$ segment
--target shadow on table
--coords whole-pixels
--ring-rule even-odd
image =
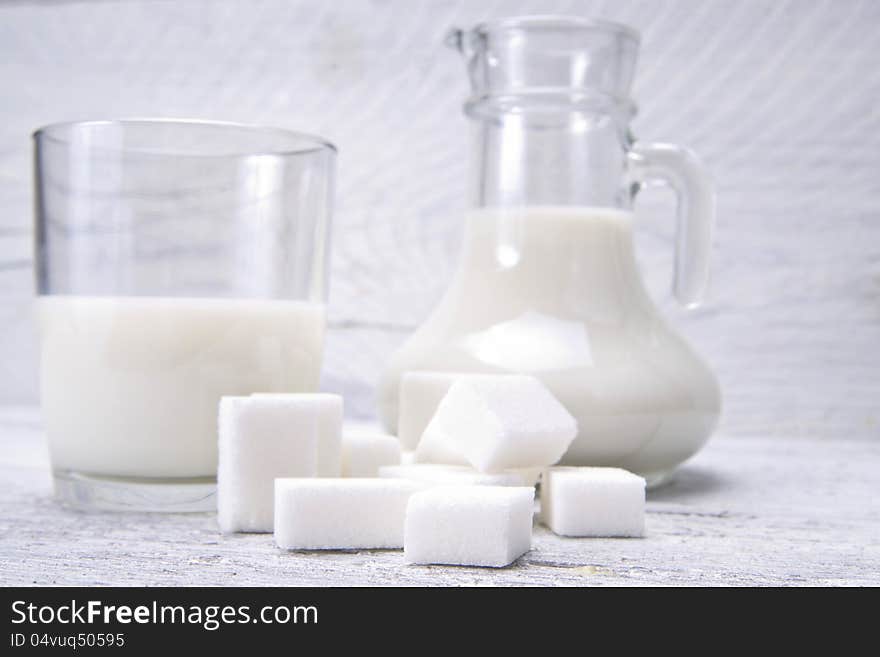
[[[648,501],[671,502],[687,500],[692,501],[732,487],[732,482],[712,470],[696,466],[683,466],[676,471],[670,481],[647,493]]]

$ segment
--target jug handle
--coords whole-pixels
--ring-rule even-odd
[[[674,144],[634,142],[628,153],[630,177],[638,186],[658,182],[667,184],[675,191],[677,198],[677,217],[675,263],[672,288],[676,298],[686,308],[696,307],[703,301],[708,285],[712,236],[715,217],[715,199],[714,184],[707,170],[692,151]]]

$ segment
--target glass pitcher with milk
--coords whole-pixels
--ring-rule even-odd
[[[612,23],[555,17],[528,17],[486,23],[468,31],[454,30],[448,39],[465,57],[473,91],[464,110],[473,121],[474,183],[460,264],[445,296],[429,318],[394,356],[380,388],[381,413],[388,428],[396,428],[400,377],[408,371],[527,373],[541,379],[578,420],[579,433],[562,461],[567,464],[620,466],[641,474],[655,485],[702,446],[716,425],[720,411],[720,387],[710,368],[662,318],[644,287],[635,259],[631,206],[641,185],[661,181],[671,186],[679,196],[674,294],[687,307],[700,303],[707,281],[714,201],[711,181],[693,154],[675,145],[635,142],[627,126],[635,110],[628,96],[637,58],[639,35],[633,29]]]

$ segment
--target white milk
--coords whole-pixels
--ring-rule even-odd
[[[646,292],[634,256],[631,214],[613,209],[577,207],[535,207],[518,210],[480,210],[469,214],[461,263],[447,293],[432,315],[394,357],[380,394],[384,422],[393,428],[397,419],[398,379],[407,370],[522,372],[539,377],[578,420],[579,433],[562,462],[583,465],[618,465],[653,477],[661,475],[696,451],[709,435],[718,418],[721,398],[717,381],[706,365],[662,319]]]
[[[45,296],[36,302],[41,338],[41,389],[43,410],[53,470],[100,475],[172,478],[214,477],[216,473],[218,400],[223,395],[243,395],[256,392],[315,391],[318,386],[326,312],[323,305],[289,301],[112,297]]]

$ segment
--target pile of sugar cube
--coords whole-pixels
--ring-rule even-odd
[[[540,478],[540,521],[556,534],[574,537],[642,536],[644,529],[645,480],[617,468],[556,466],[577,433],[577,422],[538,379],[525,375],[490,375],[411,372],[401,378],[398,437],[367,431],[343,431],[343,398],[333,394],[263,394],[221,398],[219,415],[218,522],[223,532],[273,532],[278,547],[291,550],[403,548],[407,563],[506,567],[531,549],[535,486]]]

